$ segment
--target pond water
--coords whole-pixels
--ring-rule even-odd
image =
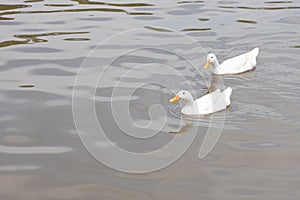
[[[300,177],[300,112],[300,69],[299,65],[300,41],[300,1],[169,1],[99,1],[79,0],[50,1],[36,0],[16,1],[1,0],[0,5],[0,113],[0,197],[7,200],[23,199],[188,199],[299,199]],[[225,111],[191,120],[180,115],[180,104],[170,104],[168,99],[181,89],[190,90],[194,98],[204,95],[208,87],[224,89],[229,86],[233,88],[232,105]],[[238,75],[212,77],[209,71],[202,68],[205,63],[207,52],[214,52],[220,61],[251,50],[256,47],[260,48],[256,70]],[[117,146],[127,151],[139,154],[153,152],[171,143],[173,139],[178,141],[172,151],[165,150],[157,153],[152,163],[134,162],[126,157],[113,154],[108,150]],[[199,159],[199,150],[210,135],[213,139],[214,147]],[[95,120],[111,142],[99,139],[99,128],[94,126]],[[98,161],[103,152],[108,160],[115,160],[114,167],[107,163]],[[154,172],[136,174],[123,172],[141,172],[145,169]]]

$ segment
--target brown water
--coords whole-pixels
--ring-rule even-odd
[[[79,0],[65,1],[28,0],[24,1],[1,1],[0,8],[0,113],[0,161],[0,200],[21,199],[179,199],[293,199],[298,200],[300,195],[300,123],[299,119],[300,93],[299,43],[300,33],[300,3],[296,1],[177,1],[110,1],[104,2]],[[85,148],[78,136],[73,119],[72,106],[72,93],[74,88],[81,92],[79,96],[83,101],[90,101],[95,88],[96,114],[102,127],[113,142],[125,149],[135,152],[147,152],[165,146],[174,136],[173,132],[181,128],[179,103],[171,105],[167,100],[174,94],[164,84],[176,91],[192,87],[194,97],[205,94],[205,81],[210,82],[210,74],[202,69],[207,51],[213,51],[221,61],[260,46],[257,70],[237,76],[222,76],[224,85],[233,87],[232,104],[228,111],[220,113],[226,120],[221,136],[212,152],[203,159],[198,159],[198,151],[212,116],[218,118],[218,114],[201,118],[199,124],[183,128],[181,137],[187,137],[197,128],[197,135],[191,147],[175,163],[161,170],[145,174],[133,174],[116,171],[97,161]],[[145,140],[139,140],[124,135],[113,119],[109,100],[118,81],[117,94],[120,101],[131,93],[130,88],[135,88],[137,84],[149,83],[135,90],[129,106],[131,118],[141,125],[147,124],[150,116],[156,122],[161,122],[160,116],[167,113],[168,119],[165,125],[156,136]],[[103,79],[93,88],[80,83],[74,86],[75,77],[81,65],[86,70],[82,77],[87,81],[110,64]],[[85,107],[81,107],[82,122],[88,127],[89,122]],[[163,67],[168,65],[182,75],[171,74]],[[110,148],[108,144],[96,141],[100,149]],[[163,105],[155,109],[148,116],[148,109],[155,104]],[[148,128],[138,130],[135,134],[148,134]],[[198,67],[203,75],[199,76],[192,64]],[[131,128],[125,117],[123,127]],[[144,67],[131,71],[137,64]],[[124,116],[120,106],[119,115]]]

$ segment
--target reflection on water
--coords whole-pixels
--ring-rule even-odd
[[[207,18],[198,18],[198,20],[203,21],[209,21],[209,19]]]
[[[100,2],[91,1],[87,0],[72,0],[75,1],[81,4],[85,4],[100,5],[118,6],[121,7],[140,7],[149,6],[153,6],[153,4],[145,3],[117,3]]]
[[[187,132],[190,131],[194,124],[194,121],[192,120],[185,120],[185,125],[181,127],[178,131],[171,131],[168,133],[175,134],[182,134]]]
[[[42,39],[39,37],[50,36],[62,35],[71,34],[85,34],[89,32],[53,32],[51,33],[34,34],[30,35],[13,35],[16,37],[22,39],[27,39],[29,43],[30,42],[34,42],[32,43],[39,42],[46,42],[49,40]]]
[[[300,126],[298,109],[300,96],[299,88],[299,2],[295,1],[167,1],[99,1],[79,0],[55,2],[40,0],[8,1],[0,3],[0,85],[0,125],[1,129],[0,140],[0,196],[4,199],[175,199],[299,199],[299,134]],[[116,146],[134,152],[150,152],[167,144],[175,137],[187,138],[196,130],[197,136],[188,151],[172,165],[165,169],[153,173],[137,175],[118,172],[104,166],[90,155],[79,140],[73,120],[71,97],[74,88],[78,89],[80,97],[86,101],[95,100],[95,113],[112,142],[93,140],[95,146],[101,151]],[[229,86],[233,88],[232,104],[226,111],[194,119],[186,118],[182,120],[180,104],[170,104],[167,99],[190,84],[194,98],[203,96],[206,92]],[[258,45],[261,49],[256,70],[236,76],[213,76],[201,68],[208,52],[213,52],[225,60]],[[221,136],[212,152],[202,160],[198,158],[199,150],[205,139],[213,141],[218,131],[205,136],[209,126],[213,130],[221,126],[225,114],[225,123]],[[80,65],[85,67],[84,80],[90,81],[94,75],[109,66],[96,89],[83,84],[72,86]],[[124,130],[130,130],[128,136],[116,125],[111,108],[112,104],[117,106],[119,121]],[[134,123],[122,118],[126,105],[129,109],[129,114]],[[168,158],[174,153],[165,151],[160,157]],[[126,37],[120,36],[122,31],[128,31]],[[135,90],[131,90],[142,83],[146,84]],[[83,106],[81,113],[86,114],[87,108]],[[163,115],[168,117],[164,126],[160,126],[165,119]],[[176,74],[171,70],[181,72],[180,76]],[[116,82],[120,87],[114,89]],[[125,102],[132,93],[130,101]],[[94,93],[96,99],[90,98]],[[136,28],[143,30],[134,32]],[[112,38],[108,43],[106,38]]]
[[[6,41],[0,43],[0,48],[19,44],[26,44],[35,43],[48,42],[48,40],[40,38],[42,37],[51,36],[63,35],[70,34],[85,34],[89,32],[54,32],[50,33],[34,34],[30,35],[28,34],[24,35],[20,35],[18,34],[13,36],[20,39],[23,39],[23,41],[18,41],[14,40]],[[44,51],[38,51],[41,53]],[[36,30],[32,30],[30,31],[35,31]],[[31,30],[27,30],[29,31]]]
[[[0,171],[8,172],[15,171],[22,171],[31,170],[35,170],[40,168],[40,166],[28,165],[3,165],[1,166],[0,167]]]
[[[254,7],[238,6],[235,7],[231,6],[219,6],[220,8],[233,9],[242,9],[257,10],[275,10],[290,9],[300,9],[300,6],[293,6],[279,7],[281,6],[275,7]]]
[[[0,151],[1,153],[16,154],[53,154],[66,153],[71,151],[73,149],[66,147],[45,147],[47,146],[39,147],[22,147],[6,146],[0,145]]]
[[[161,32],[172,32],[172,31],[168,29],[155,27],[149,26],[145,26],[145,28],[156,31]]]
[[[236,20],[236,22],[245,23],[254,24],[258,23],[256,21],[246,20]]]
[[[29,85],[20,85],[17,87],[24,88],[31,88],[35,86],[33,85],[27,84]]]
[[[207,31],[212,29],[210,28],[189,28],[181,30],[181,31],[185,32],[196,31]]]

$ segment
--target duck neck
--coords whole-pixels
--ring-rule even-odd
[[[182,113],[186,114],[190,114],[194,113],[194,111],[193,100],[186,100],[188,101],[184,101],[184,106],[181,111]]]
[[[216,59],[210,64],[214,67],[212,68],[216,68],[219,67],[219,63],[217,59]]]
[[[217,59],[216,59],[210,64],[212,65],[212,69],[214,74],[218,74],[218,71],[219,63]]]
[[[189,107],[193,107],[193,99],[191,99],[184,101],[185,105],[185,106]]]

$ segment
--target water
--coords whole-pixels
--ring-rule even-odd
[[[299,149],[300,136],[299,109],[299,64],[300,4],[296,1],[220,1],[216,2],[196,1],[129,1],[125,2],[113,1],[106,2],[90,1],[53,1],[30,0],[26,1],[1,1],[0,8],[0,88],[1,113],[0,118],[1,133],[0,138],[0,199],[187,199],[299,199],[300,174]],[[80,101],[95,106],[95,116],[112,142],[125,150],[140,153],[162,148],[180,133],[179,139],[189,138],[196,131],[196,137],[192,145],[175,163],[161,170],[145,174],[133,174],[116,171],[98,162],[85,148],[78,136],[72,114],[72,98],[73,88]],[[189,89],[194,97],[204,95],[207,85],[212,83],[216,87],[233,86],[232,105],[228,110],[211,116],[204,116],[191,123],[181,120],[179,104],[171,104],[167,101],[180,89]],[[210,77],[209,73],[201,68],[205,61],[206,53],[210,51],[215,53],[220,61],[250,50],[256,46],[260,47],[257,69],[239,76]],[[225,117],[225,123],[222,133],[214,149],[203,159],[198,159],[198,153],[208,127],[219,127],[218,122]],[[90,125],[90,109],[79,106],[80,123],[89,131],[95,131]],[[97,151],[105,151],[111,144],[92,138]],[[134,129],[123,108],[129,108],[130,116],[139,128]],[[161,156],[166,159],[172,157],[172,152],[162,152]],[[81,65],[83,71],[76,84],[75,78]],[[133,136],[144,137],[148,139],[136,138],[123,134],[124,129]],[[113,99],[114,111],[110,108],[112,94]]]

